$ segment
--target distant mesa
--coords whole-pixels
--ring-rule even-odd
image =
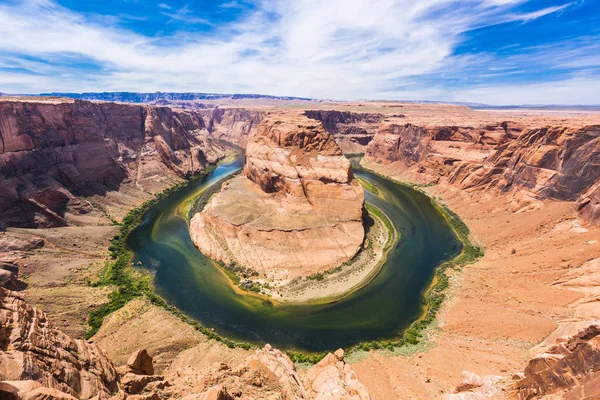
[[[54,92],[50,93],[43,93],[38,96],[65,97],[82,100],[90,100],[116,102],[147,103],[162,101],[186,101],[209,100],[218,100],[229,99],[233,100],[250,99],[259,99],[282,100],[286,101],[295,100],[303,100],[308,101],[313,99],[300,97],[284,96],[277,96],[257,94],[229,94],[184,92],[186,93],[174,92],[159,92],[149,93],[127,92],[97,92],[75,93],[67,93]]]
[[[362,222],[364,199],[363,189],[353,175],[350,164],[335,141],[319,122],[298,113],[274,113],[266,116],[256,132],[251,135],[248,142],[243,173],[227,182],[220,192],[211,199],[202,212],[193,216],[190,226],[192,240],[205,255],[224,263],[249,267],[270,277],[289,279],[321,272],[349,260],[359,251],[365,234]]]

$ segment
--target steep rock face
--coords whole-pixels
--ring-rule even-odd
[[[559,342],[544,353],[530,360],[521,378],[514,382],[511,388],[516,397],[523,399],[537,398],[547,395],[560,394],[560,398],[569,399],[598,398],[600,394],[600,325],[591,325],[572,337],[562,338]]]
[[[600,125],[574,129],[565,127],[527,128],[517,134],[521,126],[506,122],[496,125],[490,125],[479,128],[439,127],[417,127],[408,124],[402,125],[397,121],[389,120],[382,123],[380,131],[369,145],[365,159],[382,164],[388,164],[418,180],[433,182],[443,180],[462,189],[478,190],[483,189],[495,189],[513,196],[516,210],[537,206],[538,200],[551,199],[567,201],[579,201],[579,207],[584,215],[595,221],[600,215],[600,194],[598,180],[600,176]]]
[[[357,113],[345,111],[329,110],[309,110],[304,113],[309,118],[320,121],[324,127],[335,139],[344,153],[364,153],[367,146],[377,132],[380,124],[384,117],[382,114],[372,113]]]
[[[198,111],[203,117],[204,123],[211,137],[227,141],[242,146],[246,144],[248,137],[256,131],[265,115],[264,111],[248,110],[240,108],[213,108],[215,109],[202,110]]]
[[[96,345],[73,339],[50,325],[45,314],[41,311],[30,306],[15,292],[0,288],[0,380],[9,381],[34,380],[47,387],[53,388],[77,398],[88,399],[98,395],[102,398],[107,398],[118,391],[116,372],[110,361]]]
[[[368,147],[366,156],[377,162],[389,162],[393,163],[397,162],[407,167],[409,167],[419,162],[428,154],[430,143],[432,139],[430,133],[425,129],[409,124],[403,124],[397,120],[387,120],[382,123],[378,133]]]
[[[90,211],[90,205],[81,200],[80,196],[102,195],[109,191],[118,190],[123,183],[130,183],[151,191],[161,190],[165,176],[182,177],[199,172],[208,164],[215,162],[224,155],[224,148],[208,137],[202,118],[194,113],[176,112],[168,108],[160,108],[80,101],[49,103],[36,103],[13,101],[2,101],[0,108],[0,228],[8,226],[59,226],[68,224],[63,217],[67,208],[82,215]]]
[[[364,229],[362,225],[362,210],[364,199],[362,188],[353,176],[349,163],[334,140],[319,123],[298,114],[275,114],[267,117],[248,143],[243,175],[230,180],[218,195],[214,196],[204,210],[192,218],[190,230],[193,241],[208,256],[227,263],[236,263],[259,271],[268,276],[287,279],[319,272],[348,260],[358,252],[364,238]]]

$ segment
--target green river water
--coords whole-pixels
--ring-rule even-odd
[[[216,263],[204,256],[193,244],[189,236],[186,215],[190,205],[201,192],[222,178],[239,170],[242,162],[239,158],[236,162],[218,167],[212,172],[159,202],[144,215],[142,223],[129,236],[127,244],[134,253],[134,261],[141,261],[143,266],[154,273],[156,290],[163,298],[206,327],[214,329],[219,334],[238,340],[262,344],[269,343],[279,348],[312,351],[334,350],[364,341],[395,338],[423,313],[424,305],[424,291],[430,284],[437,266],[460,253],[462,245],[444,218],[427,196],[414,189],[356,168],[354,173],[378,189],[378,195],[365,191],[366,201],[384,212],[400,233],[400,240],[390,252],[379,273],[364,287],[335,302],[327,304],[293,304],[277,303],[264,296],[240,291]]]

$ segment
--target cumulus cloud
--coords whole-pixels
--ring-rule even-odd
[[[439,83],[428,85],[422,78],[454,69],[457,74],[474,62],[482,62],[485,54],[473,58],[452,56],[454,50],[468,30],[511,21],[526,21],[565,9],[571,3],[523,14],[514,11],[514,7],[525,0],[258,0],[252,11],[243,14],[237,21],[221,25],[202,33],[179,32],[170,36],[149,37],[114,25],[100,25],[85,16],[64,8],[49,0],[28,0],[23,2],[0,5],[0,92],[19,92],[117,90],[146,91],[182,91],[258,93],[341,99],[378,98],[403,95],[407,98],[449,97]],[[163,3],[159,8],[172,19],[190,23],[206,23],[205,19],[191,15],[189,8],[173,10]],[[462,93],[484,98],[485,90],[472,88]]]

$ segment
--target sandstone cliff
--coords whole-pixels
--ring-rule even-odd
[[[475,128],[469,127],[422,127],[406,124],[402,121],[391,119],[383,122],[378,133],[368,147],[365,160],[391,166],[397,171],[423,182],[445,182],[465,190],[495,190],[513,197],[514,211],[540,207],[540,200],[551,199],[566,201],[580,201],[579,207],[584,215],[595,221],[600,215],[600,204],[598,180],[600,173],[600,126],[589,126],[581,128],[553,127],[521,129],[520,125],[507,122]]]
[[[320,121],[324,127],[334,138],[344,153],[364,153],[368,145],[378,131],[379,126],[384,117],[382,114],[374,113],[358,113],[346,111],[330,110],[309,110],[304,113],[309,118]]]
[[[280,279],[289,279],[322,271],[351,259],[358,251],[363,241],[362,210],[364,199],[362,188],[353,176],[349,163],[334,140],[323,128],[321,124],[296,113],[281,114],[277,112],[264,119],[257,132],[249,138],[243,175],[228,182],[219,194],[213,197],[203,211],[192,218],[190,229],[193,241],[207,256],[228,263],[236,263]]]
[[[248,137],[256,131],[265,115],[264,111],[241,109],[243,108],[212,108],[214,109],[200,110],[197,112],[202,115],[205,125],[211,137],[223,140],[242,146],[246,144]]]
[[[118,388],[116,372],[110,361],[96,345],[73,339],[53,327],[48,323],[46,315],[40,310],[27,305],[17,293],[0,287],[0,381],[19,381],[34,380],[46,387],[53,388],[80,399],[88,399],[98,395],[104,399],[117,392]],[[4,393],[0,386],[0,394]]]
[[[151,193],[169,186],[168,176],[176,179],[200,172],[209,164],[224,156],[224,147],[208,137],[202,117],[194,112],[173,111],[169,108],[151,107],[80,101],[29,102],[3,100],[0,105],[0,229],[7,226],[60,226],[68,223],[64,217],[66,209],[75,215],[89,213],[93,208],[84,198],[122,189],[123,184]]]
[[[569,399],[590,399],[600,397],[600,375],[598,371],[600,367],[600,325],[591,325],[571,337],[562,339],[555,345],[542,354],[535,357],[530,360],[522,375],[512,384],[511,388],[518,399],[527,399],[554,394],[560,394],[560,398]]]

